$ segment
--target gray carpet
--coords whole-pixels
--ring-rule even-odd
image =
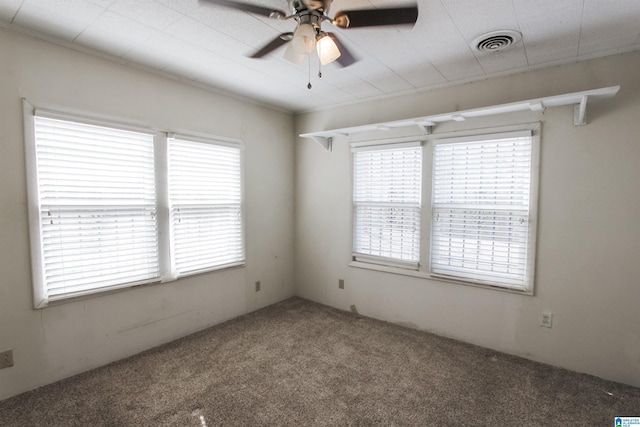
[[[612,426],[617,415],[640,415],[640,389],[635,388],[556,368],[395,325],[343,312],[298,298],[288,300],[124,360],[0,402],[0,426],[164,426],[361,425],[468,426]]]

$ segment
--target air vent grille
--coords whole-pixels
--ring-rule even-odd
[[[493,52],[505,49],[521,40],[521,35],[519,32],[508,30],[502,30],[500,31],[496,31],[485,34],[478,37],[471,43],[471,47],[478,52]]]

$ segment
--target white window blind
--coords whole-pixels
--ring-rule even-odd
[[[199,138],[170,138],[164,133],[122,123],[115,123],[59,112],[37,109],[24,100],[29,222],[35,308],[40,308],[61,300],[148,283],[172,281],[181,276],[244,264],[244,239],[241,152],[241,142],[203,140]]]
[[[240,264],[244,262],[244,246],[242,212],[241,154],[240,147],[229,146],[172,138],[169,142],[169,166],[168,179],[174,268],[178,276],[183,274]]]
[[[422,167],[422,150],[419,143],[392,147],[368,147],[354,152],[354,259],[363,261],[417,268],[420,256],[421,177]]]
[[[430,270],[432,274],[466,280],[523,289],[527,288],[530,269],[530,210],[532,170],[532,139],[529,131],[467,139],[463,141],[454,142],[443,140],[435,142],[433,156],[432,228]]]
[[[111,288],[156,280],[160,274],[157,244],[156,202],[154,178],[154,150],[153,135],[106,127],[36,116],[35,121],[35,144],[40,222],[41,258],[39,262],[44,298],[50,301]]]

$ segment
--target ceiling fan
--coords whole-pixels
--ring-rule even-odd
[[[267,7],[231,0],[200,0],[201,2],[218,5],[247,12],[258,15],[281,20],[293,19],[298,22],[294,31],[281,34],[272,40],[250,56],[252,58],[260,58],[280,47],[288,43],[285,53],[285,58],[295,63],[301,63],[305,56],[311,54],[315,47],[322,65],[336,61],[341,67],[346,67],[356,62],[356,58],[340,41],[334,33],[322,31],[321,24],[326,21],[338,28],[345,29],[364,27],[411,24],[416,22],[418,15],[418,9],[416,5],[405,7],[374,9],[363,9],[339,11],[332,18],[328,15],[332,0],[287,0],[290,13]]]

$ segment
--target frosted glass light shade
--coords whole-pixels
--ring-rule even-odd
[[[315,46],[315,41],[316,35],[315,30],[312,25],[308,24],[300,24],[295,31],[291,44],[296,53],[301,54],[310,54]]]
[[[325,65],[334,61],[341,56],[341,52],[340,52],[338,47],[332,38],[327,35],[325,35],[318,40],[317,45],[317,50],[318,56],[322,65]]]
[[[305,55],[303,54],[298,53],[295,49],[293,45],[293,42],[289,42],[287,46],[284,53],[283,58],[293,63],[298,65],[302,63],[304,59]]]

